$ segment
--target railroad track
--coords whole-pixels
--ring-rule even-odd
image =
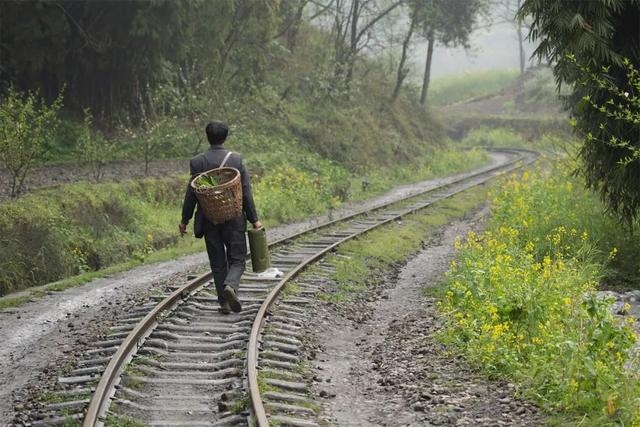
[[[223,315],[217,311],[217,300],[209,272],[137,308],[111,328],[103,340],[96,342],[74,369],[59,379],[60,387],[39,417],[32,422],[33,426],[76,423],[91,426],[107,424],[127,425],[133,419],[149,425],[229,426],[234,425],[283,425],[311,427],[316,425],[315,405],[307,399],[307,386],[299,372],[302,333],[306,319],[305,305],[311,304],[318,289],[317,279],[331,275],[331,266],[323,264],[321,258],[344,242],[390,222],[534,161],[538,153],[525,150],[505,150],[513,156],[504,164],[465,175],[446,184],[406,198],[320,225],[270,244],[273,265],[283,271],[284,277],[267,280],[251,273],[244,274],[238,294],[244,308],[240,314]],[[295,292],[284,291],[288,283],[314,262],[318,267],[316,275],[297,284]]]

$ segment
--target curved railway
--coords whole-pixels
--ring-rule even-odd
[[[464,175],[445,184],[391,203],[355,213],[276,241],[269,245],[273,265],[284,272],[283,278],[266,279],[250,273],[243,275],[239,295],[244,310],[239,314],[223,315],[218,312],[215,292],[210,273],[203,275],[143,306],[118,323],[103,340],[94,344],[76,368],[59,380],[62,389],[56,392],[57,398],[48,405],[48,411],[31,425],[66,424],[73,420],[86,426],[121,423],[115,414],[122,414],[150,425],[207,425],[211,426],[244,425],[267,426],[271,424],[307,427],[315,426],[315,409],[305,396],[306,386],[296,371],[301,347],[301,331],[305,324],[305,305],[311,303],[318,288],[312,279],[301,283],[295,293],[283,292],[287,284],[311,264],[319,264],[319,275],[330,274],[330,267],[322,265],[321,259],[341,244],[373,229],[425,208],[432,204],[535,161],[537,153],[526,150],[499,150],[510,154],[510,159],[502,164]]]

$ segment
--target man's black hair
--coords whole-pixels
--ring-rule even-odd
[[[222,144],[226,140],[229,130],[228,126],[224,122],[214,121],[209,123],[206,127],[206,132],[208,140],[211,145],[215,145]]]

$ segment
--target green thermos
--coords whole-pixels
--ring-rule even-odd
[[[248,236],[251,256],[252,268],[254,273],[259,273],[264,271],[271,267],[266,235],[266,231],[264,227],[248,230]]]

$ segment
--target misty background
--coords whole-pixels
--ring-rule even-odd
[[[519,69],[517,34],[512,24],[501,23],[477,30],[471,36],[471,49],[465,49],[461,47],[451,48],[437,47],[434,51],[432,74],[434,78],[478,70],[505,69]],[[421,77],[426,55],[427,45],[426,41],[417,41],[411,58],[414,64],[414,72],[411,77],[413,81],[418,82]],[[532,44],[526,41],[525,46],[528,67],[536,62],[529,59],[534,48]]]

